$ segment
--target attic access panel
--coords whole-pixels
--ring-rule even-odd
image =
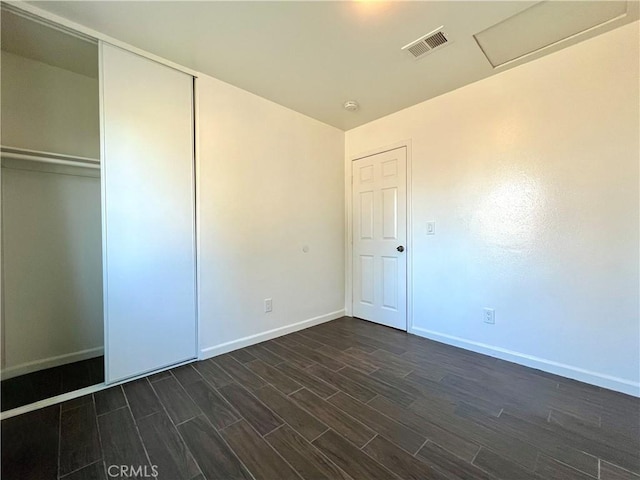
[[[537,4],[475,35],[476,41],[491,64],[495,68],[604,24],[627,14],[627,1],[545,1]]]

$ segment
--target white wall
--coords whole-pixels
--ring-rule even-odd
[[[197,80],[200,151],[198,183],[200,281],[199,286],[201,346],[203,356],[211,356],[340,316],[344,308],[344,191],[343,186],[344,132],[225,83],[203,75]],[[264,298],[273,298],[273,313],[263,313]],[[309,251],[303,252],[305,244]]]
[[[640,393],[639,254],[639,50],[638,22],[346,132],[346,158],[410,138],[412,148],[413,308],[413,331],[418,334],[636,395]],[[482,307],[496,308],[496,325],[483,324]],[[436,236],[426,236],[426,221],[436,221]]]
[[[1,73],[1,145],[95,158],[99,158],[99,147],[98,80],[3,51],[1,59],[2,64]]]

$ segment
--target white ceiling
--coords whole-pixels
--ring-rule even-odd
[[[436,96],[633,20],[637,18],[636,1],[629,2],[633,12],[561,44],[494,69],[474,39],[474,35],[529,8],[538,2],[528,1],[319,2],[269,1],[185,2],[34,1],[29,3],[175,62],[210,75],[327,123],[346,130]],[[412,59],[401,47],[443,24],[452,44],[418,60]],[[356,99],[362,107],[356,112],[347,112],[341,106],[348,99]],[[573,2],[578,12],[579,8],[596,2]],[[558,16],[551,21],[563,23],[570,17]],[[518,38],[505,38],[506,43]]]

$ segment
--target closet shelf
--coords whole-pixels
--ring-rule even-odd
[[[87,168],[100,169],[100,160],[92,158],[31,150],[12,147],[0,146],[0,153],[2,158],[22,160],[44,163],[55,164]]]

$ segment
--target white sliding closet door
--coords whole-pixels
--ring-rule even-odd
[[[101,43],[101,71],[103,147],[102,165],[105,287],[105,323],[106,381],[111,383],[195,358],[197,350],[195,260],[194,132],[193,99],[193,77],[174,69],[105,43]]]

